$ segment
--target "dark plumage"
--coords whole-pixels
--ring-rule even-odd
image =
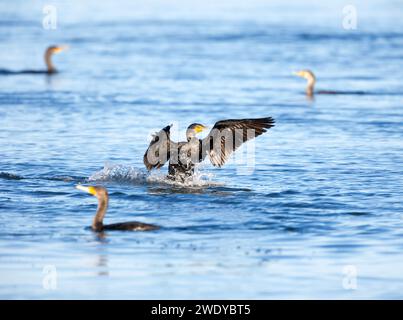
[[[52,74],[57,73],[57,71],[52,62],[52,56],[65,50],[69,47],[66,46],[49,46],[46,50],[44,54],[44,58],[46,66],[46,70],[27,70],[15,71],[4,69],[0,69],[0,75],[13,75],[34,74],[48,74],[48,75]]]
[[[300,71],[294,73],[294,74],[307,80],[306,94],[309,98],[313,98],[314,94],[318,94],[339,95],[362,95],[367,93],[363,91],[342,91],[324,90],[320,90],[316,91],[314,88],[316,83],[316,78],[313,72],[309,70],[302,70]]]
[[[270,117],[265,118],[249,119],[234,119],[219,121],[215,124],[205,139],[199,139],[195,136],[200,132],[207,128],[201,124],[195,123],[189,126],[186,133],[187,141],[178,143],[174,142],[170,139],[170,131],[171,125],[164,128],[154,136],[149,146],[144,155],[143,160],[145,165],[148,170],[159,169],[169,160],[168,176],[172,179],[183,181],[187,178],[193,175],[195,165],[203,161],[208,154],[211,163],[215,166],[220,167],[225,164],[231,154],[238,149],[241,144],[264,133],[269,129],[274,126],[274,119]]]
[[[106,188],[99,186],[92,186],[86,187],[81,185],[77,185],[76,188],[97,197],[98,201],[98,206],[96,214],[94,217],[91,227],[93,231],[100,232],[107,230],[133,231],[147,231],[156,230],[160,228],[155,225],[138,222],[127,222],[104,225],[103,220],[107,210],[109,201],[109,197]]]

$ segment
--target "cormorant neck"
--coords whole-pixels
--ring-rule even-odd
[[[103,228],[103,220],[107,210],[108,206],[108,195],[106,192],[103,196],[98,196],[98,206],[96,214],[93,220],[92,227],[93,230],[97,231],[101,231]]]
[[[306,94],[309,96],[313,96],[314,92],[314,88],[316,80],[314,77],[310,77],[307,79],[307,83]]]
[[[51,59],[52,55],[52,52],[49,50],[48,49],[45,53],[45,61],[47,68],[47,72],[50,73],[55,73],[57,71],[53,64]]]
[[[186,137],[188,142],[191,142],[195,137],[196,139],[196,134],[194,130],[190,129],[189,128],[186,132]]]

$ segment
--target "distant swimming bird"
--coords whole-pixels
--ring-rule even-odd
[[[314,87],[316,83],[316,78],[313,72],[309,70],[302,70],[297,72],[293,74],[303,78],[307,79],[306,95],[309,97],[313,97],[315,93],[316,94],[356,94],[360,95],[361,94],[365,94],[365,92],[361,91],[336,91],[324,90],[314,91]]]
[[[109,197],[106,188],[99,186],[87,186],[77,185],[76,188],[80,190],[84,191],[98,198],[98,208],[91,227],[95,232],[101,232],[107,230],[135,231],[147,231],[156,230],[160,228],[155,225],[138,222],[127,222],[104,225],[103,220],[106,213],[108,207]]]
[[[171,125],[164,128],[154,136],[149,146],[144,155],[143,160],[146,167],[149,171],[155,168],[159,170],[169,159],[168,178],[178,181],[183,182],[188,178],[193,176],[196,163],[202,162],[208,155],[213,166],[222,167],[232,153],[243,143],[264,133],[269,129],[274,126],[274,119],[270,117],[265,118],[224,120],[216,122],[214,126],[205,139],[199,139],[195,136],[206,129],[204,125],[197,123],[193,123],[187,129],[186,134],[187,142],[173,142],[170,138],[170,133]]]
[[[52,74],[57,73],[57,71],[52,62],[52,58],[53,54],[56,54],[66,50],[69,46],[51,46],[46,49],[44,56],[45,63],[47,68],[45,69],[47,70],[27,70],[15,71],[3,69],[0,69],[0,75],[9,75],[30,74]]]

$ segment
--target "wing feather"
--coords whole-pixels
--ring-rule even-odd
[[[154,135],[143,157],[143,161],[147,169],[147,170],[158,169],[162,167],[170,158],[170,151],[172,146],[177,143],[170,140],[170,129],[173,125],[169,125],[158,132]]]
[[[211,163],[215,166],[221,167],[228,160],[229,156],[245,142],[250,140],[264,133],[269,129],[274,126],[274,119],[270,117],[265,118],[249,119],[234,119],[218,121],[214,126],[207,137],[202,140],[203,152],[203,160],[208,153]]]

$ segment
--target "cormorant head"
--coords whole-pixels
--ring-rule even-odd
[[[294,73],[294,74],[300,77],[307,79],[309,81],[315,81],[315,76],[313,72],[309,70],[303,70],[299,71]]]
[[[186,132],[186,136],[188,141],[195,137],[198,133],[203,132],[207,127],[201,124],[197,123],[192,123],[194,124],[189,125]]]
[[[64,45],[52,45],[47,48],[46,53],[48,55],[55,54],[59,53],[68,49],[68,46]]]
[[[108,192],[107,192],[106,188],[105,188],[101,186],[89,186],[77,185],[76,188],[80,190],[88,193],[98,198],[105,198],[105,196],[108,196]]]
[[[51,58],[53,54],[62,52],[68,48],[67,46],[49,46],[45,52],[45,53],[44,57],[47,68],[48,73],[53,73],[57,72],[57,71],[53,64],[51,60],[53,60]]]

